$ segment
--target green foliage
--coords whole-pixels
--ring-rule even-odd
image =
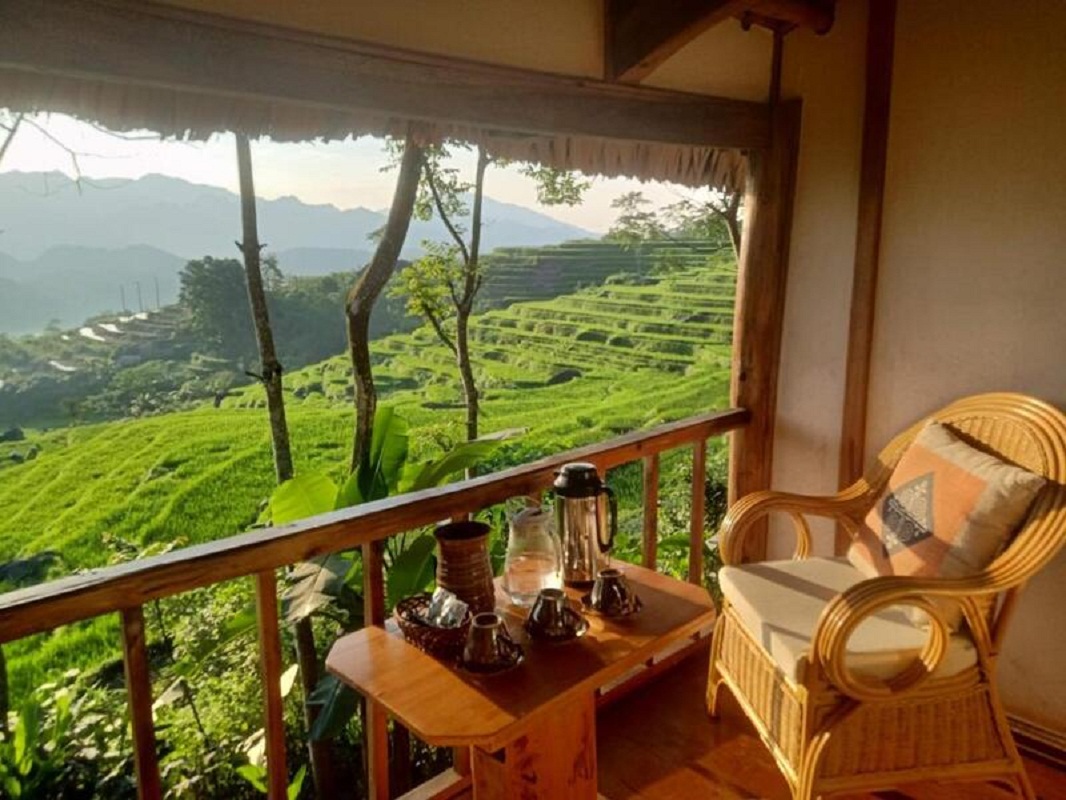
[[[454,341],[454,331],[451,324],[455,315],[454,295],[462,278],[464,269],[458,245],[424,241],[421,243],[425,254],[400,270],[396,281],[389,287],[388,296],[405,300],[407,314],[425,319],[438,328],[438,335],[446,342]]]
[[[520,167],[520,173],[534,181],[536,187],[538,204],[549,206],[564,205],[571,206],[581,203],[584,193],[591,187],[591,181],[576,173],[535,164],[525,164]]]
[[[99,690],[76,688],[77,672],[69,672],[57,683],[43,684],[27,697],[9,721],[9,733],[0,735],[0,787],[4,796],[16,799],[27,798],[59,797],[72,799],[102,797],[120,799],[135,797],[135,789],[129,774],[128,745],[121,693],[106,693]]]
[[[244,266],[235,258],[217,259],[206,256],[202,259],[189,261],[180,274],[180,303],[187,311],[189,328],[216,354],[232,358],[251,358],[256,351],[255,337],[245,279]]]
[[[662,238],[665,232],[657,214],[649,209],[651,202],[639,191],[631,191],[621,195],[611,203],[611,207],[619,213],[608,232],[608,238],[631,247],[638,246],[645,241]]]

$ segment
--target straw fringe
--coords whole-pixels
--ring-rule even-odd
[[[254,138],[264,136],[283,142],[340,140],[350,136],[405,136],[411,133],[423,144],[455,138],[481,145],[495,157],[538,164],[593,175],[667,181],[693,187],[712,187],[731,192],[743,190],[746,157],[739,150],[587,137],[530,135],[459,125],[426,123],[365,112],[343,111],[319,106],[274,102],[247,96],[210,95],[164,88],[0,69],[0,99],[13,111],[64,113],[118,131],[147,130],[182,140],[204,140],[217,133],[240,132]]]

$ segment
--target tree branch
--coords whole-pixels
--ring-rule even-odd
[[[429,322],[441,341],[454,355],[457,354],[457,347],[455,343],[443,328],[443,323],[438,317],[426,304],[422,304],[422,314]]]
[[[463,294],[461,298],[463,311],[470,313],[478,287],[480,245],[481,239],[485,172],[489,163],[489,157],[483,146],[479,145],[477,150],[478,156],[475,176],[474,191],[474,197],[471,216],[471,244],[464,272],[464,281]]]
[[[458,246],[462,255],[465,264],[470,262],[470,253],[463,238],[456,228],[445,210],[439,190],[436,184],[436,178],[432,167],[428,163],[424,164],[423,171],[438,214],[449,233]]]

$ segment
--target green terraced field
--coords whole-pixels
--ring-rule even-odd
[[[475,360],[483,396],[482,431],[525,428],[524,436],[507,444],[494,461],[493,468],[723,406],[727,397],[734,268],[724,258],[709,264],[702,253],[703,266],[688,266],[663,278],[642,277],[639,285],[615,283],[485,311],[474,320]],[[264,397],[259,387],[249,387],[232,393],[220,407],[55,431],[30,437],[41,449],[36,460],[0,469],[0,561],[51,549],[61,552],[60,573],[103,565],[111,558],[101,538],[107,532],[144,546],[180,539],[191,544],[243,531],[254,521],[273,479]],[[375,371],[384,400],[400,408],[413,426],[415,451],[425,453],[461,436],[463,414],[453,359],[426,328],[374,342]],[[352,421],[350,376],[345,358],[335,357],[287,375],[288,409],[297,470],[326,467],[340,476],[347,457]],[[114,658],[120,647],[115,620],[109,617],[5,646],[15,696],[33,683],[73,666],[92,667]],[[636,490],[622,502],[639,503]]]

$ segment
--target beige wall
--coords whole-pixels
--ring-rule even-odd
[[[873,361],[868,447],[875,451],[898,429],[923,413],[963,394],[992,390],[1012,390],[1034,394],[1066,408],[1066,44],[1066,5],[1058,0],[1029,0],[1025,3],[902,0],[899,9],[885,209]],[[1001,665],[1001,682],[1010,709],[1032,720],[1066,732],[1066,626],[1060,616],[1066,606],[1066,554],[1032,583],[1012,626]]]
[[[824,493],[836,491],[844,373],[856,231],[865,63],[866,2],[838,3],[837,21],[829,34],[821,37],[800,31],[787,37],[784,54],[783,94],[803,97],[803,116],[778,393],[773,486],[805,493]],[[770,554],[786,557],[792,550],[791,525],[776,519]],[[813,529],[817,552],[832,551],[832,526],[820,523]]]

